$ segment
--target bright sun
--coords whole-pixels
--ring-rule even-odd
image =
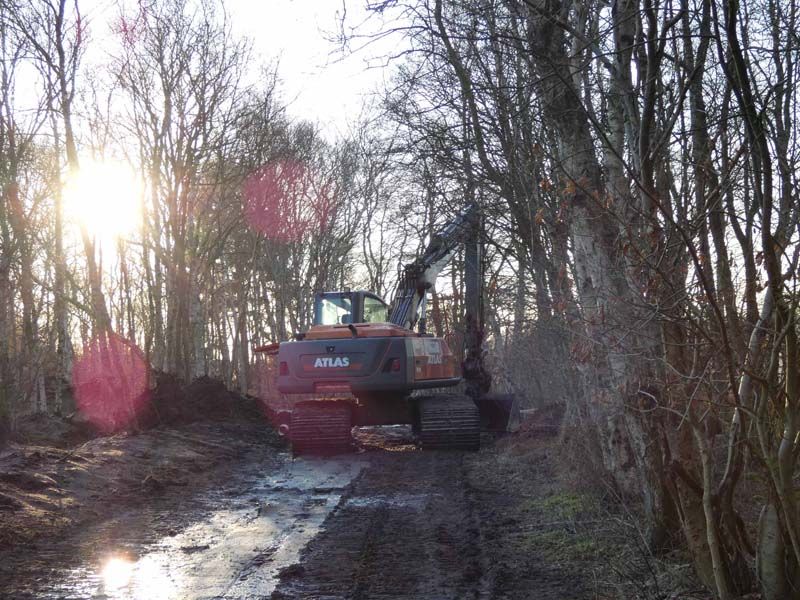
[[[63,205],[65,219],[86,227],[90,235],[104,243],[113,243],[116,239],[132,234],[141,224],[141,205],[142,183],[130,166],[121,162],[101,162],[85,161],[81,166],[80,170],[68,178],[64,188]]]

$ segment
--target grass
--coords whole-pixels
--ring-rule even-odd
[[[563,491],[541,499],[536,502],[538,510],[555,515],[564,520],[572,520],[577,519],[580,514],[591,511],[593,503],[589,496],[570,491]]]
[[[596,542],[584,534],[579,534],[563,529],[553,529],[543,531],[526,533],[518,545],[521,551],[535,552],[548,562],[555,563],[589,561],[595,560],[600,550]]]
[[[568,462],[558,452],[563,449],[554,441],[536,438],[510,437],[484,450],[470,460],[470,476],[472,487],[495,503],[490,515],[496,524],[495,537],[490,538],[491,551],[500,563],[509,565],[517,573],[536,573],[536,577],[563,578],[581,589],[590,588],[596,598],[654,599],[698,589],[691,565],[683,556],[653,557],[642,547],[630,511],[603,494],[597,486],[587,482],[587,478],[575,478],[574,461]],[[528,582],[532,590],[541,583],[535,578]]]

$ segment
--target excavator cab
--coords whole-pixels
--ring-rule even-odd
[[[332,292],[321,292],[316,295],[315,300],[314,316],[313,325],[342,325],[362,323],[385,323],[389,321],[389,307],[381,298],[372,292],[364,291],[336,291]]]

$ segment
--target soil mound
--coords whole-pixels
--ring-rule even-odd
[[[262,414],[258,399],[228,390],[220,380],[205,376],[200,377],[185,385],[174,375],[159,372],[155,374],[155,385],[151,393],[150,403],[151,407],[147,420],[149,425],[189,423],[202,420],[248,419],[260,418]]]
[[[17,422],[13,433],[10,437],[14,441],[24,444],[50,446],[61,448],[68,448],[86,441],[95,437],[96,433],[92,426],[78,413],[74,413],[65,417],[42,414],[32,414],[21,417]]]
[[[180,425],[205,421],[264,421],[264,410],[258,398],[229,391],[220,380],[204,376],[186,384],[174,375],[162,372],[154,372],[151,376],[151,387],[147,404],[135,419],[120,419],[114,422],[114,426],[100,428],[79,410],[65,417],[42,414],[27,415],[18,419],[8,441],[22,444],[69,448],[94,438],[122,431],[142,431],[164,425]]]
[[[198,415],[202,418],[220,419],[258,417],[262,414],[259,408],[257,399],[228,390],[221,381],[204,376],[196,379],[187,386],[184,391],[187,397],[186,409],[193,415]]]
[[[184,407],[186,403],[186,397],[183,384],[179,378],[174,375],[156,370],[153,375],[155,383],[150,396],[150,405],[143,419],[147,425],[152,426],[159,424],[168,424],[180,422],[184,416]]]

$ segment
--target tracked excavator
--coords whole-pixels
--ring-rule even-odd
[[[479,449],[481,422],[495,429],[505,429],[514,408],[513,398],[488,396],[490,378],[482,361],[482,213],[473,204],[433,236],[423,254],[403,268],[391,305],[370,291],[329,291],[316,294],[313,323],[307,332],[295,334],[295,340],[255,349],[277,353],[277,388],[283,395],[297,395],[291,414],[288,434],[295,454],[339,452],[352,447],[352,426],[411,424],[423,449]],[[426,332],[426,299],[438,276],[460,247],[464,248],[466,327],[464,360],[453,353],[445,340]],[[463,393],[447,393],[463,382]]]

